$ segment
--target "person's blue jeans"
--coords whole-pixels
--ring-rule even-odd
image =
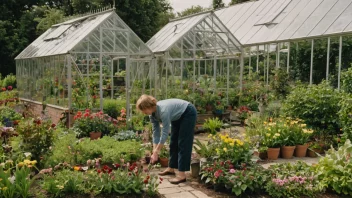
[[[195,108],[192,104],[189,104],[179,120],[172,122],[171,136],[170,143],[170,152],[169,167],[172,168],[177,169],[182,172],[191,170],[190,169],[191,158],[194,136],[194,132],[197,116],[197,112]]]

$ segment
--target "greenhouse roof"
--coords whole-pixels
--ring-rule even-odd
[[[264,0],[259,0],[240,4],[232,6],[216,11],[215,13],[231,32],[244,46],[269,43],[285,42],[288,41],[331,36],[344,34],[352,32],[352,0]]]
[[[113,9],[109,10],[77,18],[58,24],[54,25],[44,33],[40,36],[18,55],[15,59],[21,59],[41,57],[64,54],[68,54],[72,50],[80,43],[100,26],[104,22],[112,16],[116,16],[118,21],[116,24],[119,24],[118,28],[123,32],[127,31],[132,33],[135,41],[143,44],[149,53],[152,53],[145,45],[122,20],[117,15]]]
[[[222,38],[219,39],[225,40],[223,38],[224,36],[219,34],[225,34],[229,33],[229,31],[224,24],[221,23],[221,22],[213,12],[214,11],[208,11],[172,20],[165,26],[147,42],[148,47],[155,53],[168,51],[174,44],[182,38],[193,29],[197,32],[197,31],[204,32],[205,29],[201,30],[196,26],[200,25],[204,28],[212,26],[211,23],[217,23],[213,27],[206,30],[208,32],[212,32],[219,35],[217,36]],[[228,34],[230,44],[238,49],[236,50],[239,51],[240,43],[232,34]],[[202,23],[206,23],[207,27],[205,27]]]

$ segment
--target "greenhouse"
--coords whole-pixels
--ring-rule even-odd
[[[157,68],[156,70],[158,78],[155,78],[155,82],[156,88],[161,91],[154,93],[159,98],[184,98],[204,106],[208,103],[220,102],[219,106],[228,104],[229,92],[233,92],[238,85],[232,82],[238,82],[241,77],[240,63],[241,57],[241,46],[239,42],[229,31],[213,12],[210,11],[172,20],[153,37],[146,43],[157,57]],[[216,97],[218,92],[221,97]]]
[[[23,99],[45,103],[50,105],[54,105],[70,109],[83,109],[87,108],[98,109],[102,109],[103,99],[106,98],[126,97],[128,102],[129,100],[133,82],[138,75],[138,79],[147,82],[149,71],[153,63],[152,53],[146,45],[138,37],[121,19],[116,13],[114,9],[110,9],[100,12],[91,14],[54,25],[31,44],[21,53],[16,58],[16,64],[19,96]],[[144,85],[144,89],[151,89],[152,85]]]
[[[245,63],[248,67],[245,71],[247,75],[251,70],[260,73],[268,85],[271,69],[278,68],[282,68],[295,77],[300,80],[315,84],[322,81],[320,80],[332,78],[333,82],[340,88],[340,80],[341,70],[348,68],[351,61],[349,57],[349,53],[350,34],[352,30],[352,1],[348,0],[318,0],[314,1],[298,0],[284,0],[280,1],[272,0],[261,0],[244,3],[218,10],[215,13],[230,31],[240,42],[244,48],[246,58]]]

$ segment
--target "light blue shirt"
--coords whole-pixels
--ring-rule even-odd
[[[165,100],[157,101],[156,112],[149,116],[153,127],[153,143],[156,144],[164,144],[167,140],[170,129],[171,122],[179,119],[186,109],[189,103],[187,101],[179,99],[167,99]],[[162,132],[160,135],[160,121],[163,125]]]

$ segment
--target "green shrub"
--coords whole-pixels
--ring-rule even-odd
[[[204,129],[209,130],[211,134],[215,134],[217,130],[221,128],[223,123],[221,122],[223,121],[219,120],[216,116],[216,118],[212,118],[206,119],[205,123],[203,125]]]
[[[103,109],[104,113],[108,114],[111,117],[115,119],[120,115],[120,110],[124,107],[126,106],[126,101],[117,99],[104,99]]]
[[[6,88],[9,86],[12,86],[14,89],[16,86],[16,76],[12,74],[10,74],[6,76],[2,81],[2,86]]]
[[[339,104],[340,105],[340,109],[339,113],[338,113],[341,124],[342,130],[344,134],[345,137],[351,140],[352,138],[352,94],[346,94],[341,100]]]
[[[342,90],[343,90],[347,93],[352,93],[352,67],[351,67],[346,71],[342,72],[341,76],[342,86],[341,85]]]
[[[339,132],[339,120],[337,116],[336,116],[339,111],[339,103],[341,96],[338,92],[333,89],[328,83],[324,82],[318,85],[312,85],[307,87],[299,85],[289,94],[283,104],[282,110],[286,116],[294,118],[298,118],[303,119],[305,123],[316,131],[324,135],[330,133],[335,134]]]

